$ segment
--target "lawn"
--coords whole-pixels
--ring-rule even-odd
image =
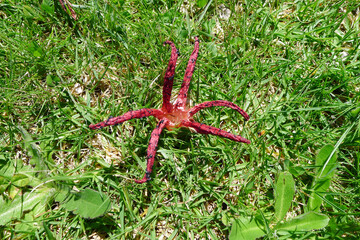
[[[1,0],[0,8],[0,239],[305,239],[358,239],[360,235],[360,21],[360,3],[351,0],[309,1],[216,1],[208,0],[189,1],[155,0],[121,1],[112,0],[102,1],[70,0],[77,17],[73,19],[70,11],[64,12],[58,0]],[[233,102],[250,114],[249,122],[233,109],[222,107],[205,108],[193,117],[196,121],[222,129],[249,139],[251,144],[241,143],[217,136],[200,134],[187,129],[165,130],[161,133],[150,182],[138,185],[132,180],[142,178],[146,168],[146,152],[152,131],[158,123],[154,117],[130,120],[118,125],[92,131],[88,126],[132,110],[161,107],[165,72],[170,58],[171,48],[162,44],[167,40],[173,41],[180,53],[174,78],[173,97],[177,97],[196,36],[200,39],[199,55],[190,87],[190,107],[206,101],[223,100]]]

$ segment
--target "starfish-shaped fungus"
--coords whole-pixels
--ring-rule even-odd
[[[199,104],[189,109],[186,105],[188,92],[191,78],[193,74],[199,50],[199,41],[196,36],[194,49],[191,55],[186,69],[184,78],[178,97],[174,103],[170,103],[171,92],[172,90],[176,63],[179,53],[173,42],[169,41],[164,42],[164,45],[169,44],[172,50],[167,70],[165,76],[163,90],[163,104],[161,109],[142,109],[128,112],[118,117],[111,117],[105,121],[88,126],[92,129],[100,129],[107,126],[116,125],[128,120],[135,118],[140,118],[152,116],[156,117],[159,121],[151,136],[147,151],[147,166],[145,176],[140,180],[135,180],[136,183],[143,183],[151,180],[150,175],[152,171],[155,156],[159,138],[162,131],[165,127],[169,130],[181,127],[193,128],[197,133],[217,135],[223,137],[236,141],[250,144],[250,141],[238,135],[233,134],[217,128],[196,122],[192,118],[195,113],[204,108],[216,106],[224,106],[229,107],[237,111],[247,120],[249,119],[248,114],[238,106],[231,102],[222,100],[210,101]]]

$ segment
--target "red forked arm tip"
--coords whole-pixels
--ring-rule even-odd
[[[221,106],[223,106],[231,108],[239,112],[245,119],[245,120],[249,120],[249,116],[245,111],[235,104],[231,102],[223,100],[217,100],[213,101],[210,101],[204,102],[195,106],[189,110],[189,116],[191,117],[196,113],[202,109],[210,107]]]
[[[198,133],[203,134],[210,134],[219,136],[223,137],[239,142],[241,142],[249,144],[251,143],[250,140],[247,139],[239,135],[235,135],[233,134],[218,128],[207,125],[193,121],[192,121],[187,120],[182,122],[182,125],[186,127],[191,127],[195,129]]]
[[[190,57],[185,73],[184,78],[176,103],[176,107],[183,107],[186,105],[187,97],[191,79],[194,71],[195,69],[195,65],[198,57],[199,47],[199,41],[198,37],[195,37],[195,42],[194,49]]]
[[[99,123],[89,125],[89,128],[94,130],[95,129],[100,129],[107,126],[116,125],[128,120],[136,118],[141,118],[150,116],[154,116],[156,117],[161,116],[162,112],[161,110],[157,109],[138,109],[140,110],[130,111],[120,116],[116,117],[109,117],[109,119]]]
[[[161,132],[168,122],[169,121],[163,119],[157,124],[156,128],[152,132],[147,151],[147,165],[146,172],[142,180],[134,180],[135,182],[140,184],[148,181],[152,179],[150,177],[154,163],[155,156],[157,147]]]
[[[165,41],[164,44],[165,45],[167,44],[171,46],[171,56],[169,62],[168,67],[166,71],[164,79],[163,92],[163,108],[165,108],[169,113],[171,110],[172,106],[170,103],[171,93],[173,85],[173,81],[175,72],[176,64],[179,53],[175,46],[173,42],[169,41]]]

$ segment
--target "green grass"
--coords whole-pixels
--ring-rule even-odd
[[[0,5],[0,205],[10,206],[27,194],[38,193],[39,202],[31,202],[0,228],[0,239],[91,239],[96,236],[109,239],[228,239],[234,219],[258,217],[265,221],[263,239],[284,238],[358,239],[360,232],[360,190],[359,186],[360,108],[360,5],[354,1],[240,1],[197,1],[197,4],[171,1],[94,1],[72,0],[79,19],[75,21],[61,9],[58,1],[25,1],[3,0]],[[247,145],[210,135],[198,134],[185,130],[161,133],[152,179],[148,184],[138,185],[131,180],[144,176],[146,151],[151,132],[157,123],[154,118],[131,120],[119,126],[93,131],[87,126],[113,116],[118,116],[130,110],[161,107],[163,79],[170,53],[169,47],[161,44],[166,40],[173,41],[181,53],[177,66],[173,94],[179,90],[188,59],[192,51],[194,35],[200,37],[200,53],[190,89],[192,105],[211,100],[226,100],[234,102],[249,113],[250,121],[244,123],[241,116],[231,109],[217,108],[203,110],[195,116],[198,121],[242,135],[253,142]],[[337,166],[328,191],[318,193],[323,203],[318,211],[330,218],[329,225],[318,230],[281,233],[274,231],[275,193],[276,178],[283,172],[291,172],[297,190],[283,222],[308,212],[307,203],[313,192],[312,186],[321,166],[315,166],[316,156],[324,145],[333,145],[337,154]],[[90,219],[69,210],[60,195],[91,188],[111,198],[112,207],[105,215]],[[229,19],[220,18],[221,3],[232,13]]]

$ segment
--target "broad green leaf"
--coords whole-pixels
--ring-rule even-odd
[[[198,6],[198,7],[202,8],[203,7],[207,4],[208,1],[206,0],[197,0],[196,2]]]
[[[3,195],[0,195],[0,206],[4,206],[6,202],[5,201],[3,198]]]
[[[295,183],[292,176],[289,172],[281,172],[277,180],[275,188],[275,216],[277,221],[279,221],[283,219],[290,207],[295,191]]]
[[[46,77],[46,81],[47,85],[53,87],[54,85],[51,75],[47,75]]]
[[[59,185],[57,190],[57,194],[55,196],[55,201],[62,203],[69,197],[70,193],[70,191],[68,187],[64,185]]]
[[[37,227],[34,223],[35,218],[34,209],[39,207],[42,204],[37,204],[36,207],[32,210],[27,213],[23,214],[25,215],[21,217],[21,221],[17,222],[16,223],[14,227],[15,232],[35,232]],[[21,236],[21,234],[19,235]],[[21,237],[19,238],[21,239]]]
[[[57,85],[59,83],[60,79],[56,76],[51,75],[47,75],[46,78],[46,82],[48,86],[53,87]]]
[[[229,215],[227,212],[223,212],[221,213],[222,217],[221,219],[223,224],[227,226],[230,226],[232,221],[234,220],[234,218],[230,216]]]
[[[10,182],[9,180],[5,178],[0,175],[0,194],[1,194],[5,191],[8,186],[9,186]]]
[[[29,184],[30,180],[31,177],[28,176],[24,174],[18,173],[20,174],[15,174],[11,179],[11,183],[15,185],[17,187],[24,187]]]
[[[18,194],[13,201],[7,203],[0,208],[0,225],[4,225],[9,222],[13,219],[19,219],[23,216],[24,212],[28,212],[30,211],[39,204],[45,205],[50,198],[55,194],[56,190],[53,188],[45,188],[32,192],[28,192],[23,195],[22,196]]]
[[[70,200],[64,205],[67,210],[72,211],[77,214],[78,214],[84,218],[95,218],[104,215],[108,211],[109,211],[111,207],[111,203],[109,197],[102,193],[100,193],[90,189],[85,189],[84,191],[74,194]]]
[[[309,198],[308,205],[308,210],[311,211],[319,211],[320,209],[320,207],[323,201],[322,196],[323,198],[324,194],[328,189],[330,185],[331,181],[330,179],[320,180],[316,180],[315,178],[315,186],[313,187],[313,191],[311,194]]]
[[[332,145],[325,145],[320,151],[317,156],[315,162],[316,166],[320,166],[317,170],[317,178],[330,178],[334,175],[336,166],[337,164],[337,154]]]
[[[18,194],[20,190],[20,189],[11,184],[7,190],[8,195],[10,199],[15,199],[15,198]]]
[[[232,228],[230,233],[229,240],[243,240],[241,239],[248,240],[255,239],[265,235],[265,233],[263,229],[264,224],[261,218],[253,218],[241,217],[235,220],[234,220]]]
[[[355,117],[359,114],[360,110],[360,107],[354,109],[350,112],[353,117]]]
[[[34,41],[32,41],[28,46],[28,51],[32,53],[33,56],[39,58],[43,56],[44,54],[44,52],[42,48]]]
[[[328,216],[325,215],[320,213],[312,212],[308,212],[306,213],[301,215],[289,221],[278,225],[274,228],[278,231],[287,231],[296,232],[309,231],[318,229],[322,229],[328,225],[329,220]]]
[[[319,211],[322,203],[323,202],[322,197],[329,188],[331,183],[331,179],[334,175],[337,164],[337,154],[334,150],[334,147],[331,145],[326,145],[321,149],[316,158],[315,164],[320,167],[319,168],[316,173],[317,175],[314,180],[312,188],[313,192],[310,196],[308,203],[308,211]]]
[[[4,160],[6,161],[2,161],[0,167],[0,176],[1,176],[5,178],[10,179],[13,175],[15,173],[15,169],[14,164],[13,162],[9,160]]]
[[[350,114],[354,117],[356,117],[360,112],[360,103],[356,104],[350,112]]]

